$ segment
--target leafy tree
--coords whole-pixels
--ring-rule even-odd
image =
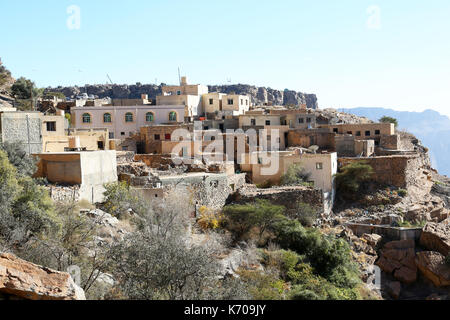
[[[32,99],[34,99],[42,95],[44,89],[38,89],[35,85],[31,80],[22,77],[17,79],[15,83],[12,85],[11,90],[12,95],[15,97],[17,103],[20,110],[31,110],[33,105]]]
[[[392,117],[387,116],[383,116],[383,117],[379,119],[379,122],[384,123],[393,123],[395,126],[396,129],[398,126],[398,120]]]
[[[338,194],[344,198],[353,199],[357,198],[361,191],[363,184],[371,179],[372,175],[374,172],[372,167],[363,161],[354,162],[347,165],[342,168],[340,173],[336,173],[336,183]]]
[[[2,150],[0,150],[0,215],[5,219],[10,215],[10,211],[15,199],[20,191],[20,187],[17,178],[17,171],[15,167],[9,162],[7,154]],[[2,222],[0,222],[0,234],[2,227]]]
[[[226,225],[228,229],[234,232],[237,239],[239,239],[249,232],[253,227],[257,227],[258,229],[259,240],[261,241],[263,236],[266,231],[271,231],[274,225],[281,220],[286,219],[284,215],[285,207],[271,204],[268,200],[257,199],[254,203],[249,203],[241,205],[230,205],[225,207],[223,211],[226,217]]]
[[[311,174],[305,171],[301,164],[294,164],[289,167],[287,171],[281,178],[281,185],[286,186],[291,186],[304,185],[309,181]]]

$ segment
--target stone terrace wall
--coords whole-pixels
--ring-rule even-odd
[[[414,185],[416,186],[420,185],[422,180],[427,174],[426,170],[429,169],[427,161],[423,156],[418,154],[414,155],[398,155],[369,158],[339,158],[338,163],[340,168],[353,162],[364,161],[374,169],[374,173],[372,179],[378,183],[392,185],[401,188],[408,188]]]
[[[313,207],[314,207],[321,211],[324,211],[324,200],[322,191],[318,189],[303,187],[279,187],[268,189],[244,188],[228,199],[227,204],[242,204],[252,202],[258,199],[264,199],[269,201],[273,204],[285,206],[288,210],[295,210],[298,202],[306,203]]]

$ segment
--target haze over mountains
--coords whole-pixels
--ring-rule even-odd
[[[450,176],[450,118],[430,109],[420,112],[396,111],[392,109],[365,107],[362,108],[340,109],[343,111],[366,117],[372,120],[376,121],[385,115],[396,118],[399,123],[399,129],[405,129],[415,135],[422,141],[423,145],[430,149],[430,156],[434,168],[438,170],[440,174]]]

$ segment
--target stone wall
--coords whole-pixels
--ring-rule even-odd
[[[47,189],[52,200],[56,202],[70,202],[74,201],[77,202],[81,200],[80,187],[78,186],[63,186],[49,185],[51,186],[46,186],[46,190]]]
[[[380,147],[387,149],[394,150],[399,150],[400,148],[400,136],[396,134],[394,135],[382,135],[380,139]]]
[[[212,209],[220,210],[225,204],[230,195],[242,187],[245,183],[245,174],[230,175],[222,174],[194,173],[192,174],[188,174],[176,176],[160,177],[163,187],[171,189],[171,192],[175,192],[189,194],[192,202],[198,206],[205,206]]]
[[[4,113],[0,113],[0,143],[5,142],[9,142],[11,143],[16,142],[21,143],[25,152],[29,154],[34,154],[42,152],[42,127],[41,114],[38,112],[6,112]]]
[[[321,190],[317,189],[298,186],[300,187],[279,187],[268,189],[244,188],[228,199],[227,204],[241,204],[253,202],[257,199],[264,199],[270,201],[272,204],[285,206],[287,210],[296,210],[298,202],[306,203],[324,213],[324,198]]]
[[[338,158],[338,164],[340,168],[351,163],[360,161],[364,161],[374,169],[374,173],[372,177],[373,180],[379,183],[395,186],[401,188],[408,188],[412,186],[420,186],[423,177],[428,175],[426,171],[429,169],[426,159],[419,154],[414,155],[398,155],[367,158]]]

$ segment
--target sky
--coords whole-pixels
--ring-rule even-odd
[[[178,66],[191,83],[216,84],[241,83],[317,94],[321,108],[382,107],[405,111],[420,111],[432,109],[450,116],[450,1],[446,0],[339,0],[271,0],[229,0],[225,1],[207,0],[88,0],[0,0],[0,57],[16,78],[24,76],[33,80],[39,87],[108,83],[108,74],[114,83],[158,83],[176,84],[178,80]]]

